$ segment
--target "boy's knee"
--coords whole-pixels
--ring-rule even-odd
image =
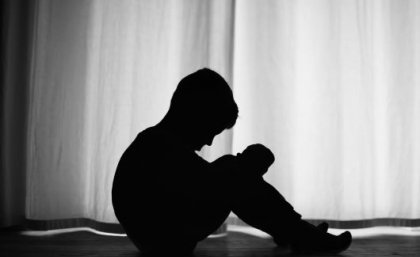
[[[228,172],[232,170],[236,169],[237,163],[237,157],[232,155],[224,155],[213,162],[212,165],[213,169],[216,169],[222,171],[226,171]]]

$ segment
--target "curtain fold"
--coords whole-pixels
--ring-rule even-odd
[[[17,0],[15,1],[1,1],[0,5],[1,15],[1,43],[0,48],[1,64],[0,111],[0,227],[5,227],[20,224],[25,220],[26,168],[27,166],[26,157],[26,151],[28,115],[28,88],[30,81],[30,74],[32,46],[34,4],[30,1]]]
[[[129,1],[64,1],[40,0],[36,1],[4,1],[8,15],[3,16],[1,51],[6,54],[2,61],[1,168],[0,176],[1,208],[0,226],[19,224],[24,217],[32,223],[51,221],[46,227],[85,224],[96,227],[117,222],[111,205],[111,185],[117,163],[124,150],[140,131],[157,123],[168,109],[171,96],[179,80],[186,75],[202,67],[209,67],[220,73],[232,87],[239,107],[239,117],[236,127],[217,136],[212,147],[206,147],[199,153],[211,161],[223,154],[240,152],[249,144],[261,142],[273,150],[277,160],[266,177],[295,207],[308,220],[330,220],[338,226],[349,226],[340,222],[361,221],[350,226],[420,224],[420,86],[420,4],[416,1],[306,0],[256,1]]]

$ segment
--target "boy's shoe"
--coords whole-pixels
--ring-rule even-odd
[[[277,237],[273,238],[274,242],[280,247],[288,247],[290,243],[286,238],[280,237]],[[316,228],[317,228],[321,231],[325,233],[327,233],[329,227],[328,223],[324,222],[323,222],[316,226]]]
[[[304,236],[302,239],[297,239],[296,242],[292,243],[292,251],[299,253],[338,253],[343,251],[347,249],[350,245],[352,241],[351,232],[347,231],[337,236],[326,233],[323,235],[316,236],[312,238]]]

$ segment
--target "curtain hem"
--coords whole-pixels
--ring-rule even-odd
[[[82,227],[88,227],[103,232],[120,234],[124,234],[125,232],[121,225],[117,223],[109,223],[97,221],[86,218],[75,218],[71,219],[41,220],[26,219],[22,225],[10,227],[4,227],[0,229],[1,231],[10,230],[31,230],[40,231]],[[306,221],[316,225],[322,222],[328,222],[331,228],[346,229],[368,228],[378,226],[409,227],[420,227],[420,219],[389,218],[379,218],[375,219],[355,220],[347,220],[343,221],[333,220],[307,219]],[[250,226],[237,217],[228,217],[224,224],[214,232],[211,234],[214,235],[226,233],[227,225]]]

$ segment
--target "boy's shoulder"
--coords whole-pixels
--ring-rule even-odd
[[[143,145],[148,144],[146,145],[151,145],[158,146],[162,144],[170,144],[173,140],[169,134],[163,130],[156,127],[149,127],[139,133],[138,134],[133,143],[135,143]]]
[[[179,141],[173,135],[166,131],[155,126],[156,127],[150,127],[140,132],[136,137],[131,146],[131,147],[137,151],[147,152],[150,154],[155,153],[153,152],[162,154],[167,151],[176,150],[179,146]]]

